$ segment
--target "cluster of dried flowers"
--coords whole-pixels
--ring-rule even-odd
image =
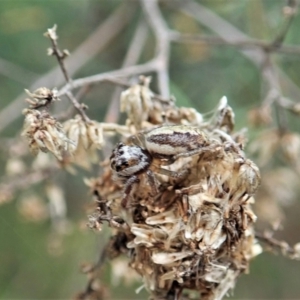
[[[107,220],[114,229],[112,238],[106,249],[109,259],[125,253],[130,265],[143,278],[143,286],[149,291],[152,299],[180,299],[185,291],[197,292],[201,299],[220,299],[233,287],[238,276],[248,270],[249,260],[261,252],[261,248],[255,239],[253,226],[256,217],[251,208],[254,194],[260,183],[259,169],[251,160],[247,159],[243,151],[245,140],[243,132],[234,132],[234,113],[227,103],[227,99],[223,97],[213,116],[205,121],[200,113],[191,108],[177,108],[173,102],[165,102],[157,99],[149,89],[147,79],[143,79],[141,84],[133,86],[121,94],[121,108],[127,115],[126,125],[130,134],[123,134],[122,141],[130,146],[130,136],[164,124],[177,124],[194,126],[201,129],[208,139],[208,144],[215,145],[209,150],[189,157],[179,158],[172,164],[163,168],[185,174],[177,179],[155,173],[155,182],[158,192],[154,194],[146,174],[140,174],[138,182],[134,185],[130,195],[130,200],[126,209],[122,208],[123,184],[116,182],[108,160],[104,164],[104,174],[98,179],[90,180],[89,184],[98,200],[98,212],[90,216],[90,226],[100,230],[103,222]],[[155,165],[163,162],[158,158]]]
[[[111,168],[111,162],[108,158],[101,163],[103,170],[101,177],[86,181],[96,198],[97,208],[96,212],[89,216],[89,227],[101,230],[103,222],[107,222],[112,229],[112,236],[102,256],[112,260],[118,257],[115,267],[124,266],[125,257],[129,267],[142,277],[143,287],[148,290],[152,299],[198,299],[221,299],[233,287],[239,275],[247,271],[250,259],[261,253],[262,249],[255,238],[254,224],[257,218],[252,210],[255,193],[260,183],[259,168],[245,156],[244,149],[246,141],[244,130],[234,132],[234,113],[223,96],[211,117],[206,119],[193,108],[177,107],[173,99],[167,100],[151,92],[149,88],[150,78],[141,77],[140,82],[122,93],[120,110],[128,115],[124,125],[109,123],[100,123],[78,115],[62,124],[49,113],[49,105],[58,99],[55,90],[41,88],[32,93],[28,91],[30,108],[23,111],[25,118],[22,136],[26,137],[30,149],[35,155],[40,151],[53,153],[60,165],[72,172],[72,163],[86,168],[98,161],[97,150],[102,148],[112,136],[130,148],[140,138],[158,128],[166,129],[165,125],[174,125],[185,132],[185,138],[199,131],[205,139],[205,150],[178,157],[168,165],[163,157],[153,155],[149,170],[155,176],[149,177],[149,171],[136,172],[134,181],[129,189],[128,198],[124,207],[124,186],[128,186],[129,177],[123,177]],[[281,250],[283,254],[295,259],[300,259],[299,243],[293,247],[264,235],[260,239]],[[98,284],[92,274],[88,290],[89,297],[102,293],[103,286]],[[39,202],[34,199],[23,203],[20,209],[28,215],[29,208]],[[130,166],[137,157],[130,157],[130,150],[125,156],[125,166]],[[295,146],[285,151],[291,162],[295,157]],[[189,149],[188,138],[180,149]],[[53,160],[47,159],[46,165],[52,168]],[[52,193],[53,202],[62,197]],[[43,172],[31,178],[33,183]],[[292,145],[298,145],[298,138],[294,139]],[[172,127],[168,127],[168,135],[172,133]],[[82,293],[79,299],[87,299]],[[63,208],[61,214],[66,213]]]

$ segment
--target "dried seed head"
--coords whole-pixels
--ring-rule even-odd
[[[234,134],[234,111],[228,106],[226,97],[222,98],[212,118],[205,123],[201,114],[190,108],[179,108],[170,104],[165,106],[164,120],[157,117],[156,105],[162,108],[162,104],[149,97],[149,102],[142,113],[142,108],[145,102],[141,95],[141,90],[146,87],[141,85],[125,91],[122,96],[122,109],[128,113],[130,131],[135,134],[142,128],[146,130],[137,134],[138,140],[142,143],[144,148],[127,144],[128,140],[124,139],[122,149],[118,145],[114,150],[111,158],[113,171],[106,165],[104,175],[96,181],[90,182],[102,199],[100,213],[97,217],[97,221],[108,217],[104,213],[109,211],[114,218],[122,218],[127,226],[114,227],[116,231],[112,253],[117,249],[122,249],[121,253],[127,253],[131,267],[141,275],[146,288],[154,299],[176,298],[183,289],[198,291],[202,295],[211,295],[211,298],[220,298],[233,286],[239,274],[246,271],[250,259],[260,253],[261,249],[254,238],[253,222],[257,219],[251,208],[254,194],[260,183],[260,175],[257,166],[245,156],[239,141],[245,142],[244,131]],[[137,159],[136,163],[142,163],[142,155],[130,153],[126,147],[131,150],[135,148],[142,152],[146,151],[151,157],[146,166],[133,172],[122,173],[122,180],[115,182],[112,175],[117,169],[116,154],[122,163],[118,172],[119,176],[122,168],[126,171],[132,163],[133,158]],[[195,137],[202,138],[202,147],[206,149],[202,152],[196,152],[190,156],[179,156],[167,166],[166,161],[170,156],[179,154],[190,148],[194,150],[193,145]],[[124,212],[120,205],[123,195],[122,182],[129,191],[130,204]],[[158,124],[162,124],[166,120],[179,126],[165,126],[153,128]],[[146,174],[146,170],[154,172],[154,178]],[[129,189],[129,179],[135,182]],[[180,134],[186,139],[177,139]],[[178,176],[165,174],[183,174]],[[134,115],[140,111],[139,117]]]
[[[148,86],[149,85],[135,85],[125,91],[121,93],[121,106],[120,108],[121,112],[126,112],[129,120],[138,130],[142,128],[142,122],[146,121],[149,117],[149,113],[153,108],[153,104],[151,99],[153,95]]]
[[[39,151],[46,152],[51,151],[60,161],[64,152],[68,151],[70,143],[73,146],[74,142],[66,137],[61,124],[47,112],[41,112],[37,110],[25,109],[22,111],[25,116],[23,130],[21,135],[27,139],[31,152],[36,155]]]
[[[27,101],[30,105],[30,108],[36,109],[47,105],[54,101],[56,101],[60,100],[57,96],[58,91],[56,89],[50,90],[48,88],[42,87],[36,90],[32,93],[29,90],[25,89],[25,91],[27,94],[32,99],[26,99],[26,103]]]
[[[94,163],[98,160],[97,149],[102,149],[103,145],[104,145],[103,130],[102,124],[95,121],[84,122],[81,116],[77,115],[74,119],[70,119],[63,124],[64,129],[67,135],[70,139],[74,141],[74,145],[71,145],[70,152],[72,155],[71,161],[85,168],[90,169],[90,162]]]

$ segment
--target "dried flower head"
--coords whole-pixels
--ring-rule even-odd
[[[79,114],[74,119],[70,119],[63,124],[65,132],[69,138],[74,142],[74,146],[69,150],[72,155],[72,162],[73,162],[85,168],[90,168],[90,162],[97,162],[98,158],[96,150],[102,148],[104,144],[103,133],[103,129],[100,122],[93,121],[85,122]]]
[[[141,97],[141,86],[136,86],[122,93],[123,108],[128,114],[127,123],[132,133],[138,133],[134,139],[124,135],[124,149],[118,145],[112,156],[114,172],[105,163],[103,177],[89,182],[98,200],[98,211],[91,217],[97,228],[106,220],[115,231],[108,247],[108,257],[112,258],[122,253],[128,256],[130,266],[142,277],[144,286],[151,295],[152,299],[179,299],[183,290],[196,291],[206,299],[221,299],[234,284],[239,274],[247,271],[250,259],[261,252],[261,248],[255,239],[253,225],[257,219],[250,205],[254,202],[254,195],[260,183],[260,176],[258,168],[251,160],[247,159],[240,141],[245,141],[242,132],[234,133],[234,114],[225,97],[222,98],[212,118],[205,122],[200,114],[193,109],[176,107],[173,103],[163,104],[166,112],[162,119],[152,117],[156,114],[155,105],[148,105]],[[184,156],[179,152],[186,152],[195,142],[193,138],[200,139],[200,131],[204,149]],[[125,193],[130,199],[125,210],[120,206]],[[181,125],[165,128],[162,124],[165,120]],[[179,153],[172,159],[163,153],[169,153]],[[145,104],[143,114],[136,117],[134,112],[139,112]],[[144,141],[143,145],[131,145],[138,140]],[[116,165],[116,154],[120,155],[120,165]],[[139,158],[142,165],[149,169],[138,169]],[[189,132],[189,126],[196,126],[198,130]],[[159,144],[169,145],[163,151]],[[131,177],[130,167],[137,171]],[[152,130],[161,124],[160,130]],[[143,159],[150,159],[147,165]],[[116,174],[119,181],[113,181]],[[151,148],[152,154],[147,156]],[[152,99],[148,93],[147,99]]]
[[[63,153],[69,150],[70,146],[74,146],[74,142],[66,137],[61,124],[53,117],[47,112],[30,109],[24,109],[23,113],[25,116],[23,130],[21,135],[26,137],[30,149],[32,153],[36,155],[40,150],[43,152],[51,152],[61,161]]]
[[[141,86],[138,84],[131,87],[125,91],[121,93],[121,104],[120,108],[121,112],[126,112],[129,120],[138,130],[142,128],[142,123],[148,119],[149,112],[153,110],[153,103],[152,101],[153,93],[150,91],[149,86],[151,79],[150,77],[143,77]]]
[[[51,102],[60,100],[57,96],[58,91],[56,89],[50,90],[48,88],[42,87],[36,90],[32,93],[28,90],[26,88],[25,91],[30,98],[31,99],[26,99],[26,103],[27,101],[30,105],[30,108],[35,109],[46,106],[51,103]]]

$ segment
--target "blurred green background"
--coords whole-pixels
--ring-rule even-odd
[[[89,177],[97,175],[97,167],[92,172],[80,171],[77,175],[57,174],[51,180],[61,182],[64,189],[67,204],[68,232],[57,240],[53,239],[54,230],[49,219],[34,222],[26,219],[20,212],[20,200],[26,193],[33,191],[40,196],[46,206],[47,198],[41,184],[30,188],[19,193],[15,199],[0,206],[0,299],[68,299],[85,288],[86,278],[80,271],[80,263],[97,260],[98,252],[107,240],[107,234],[93,232],[84,229],[87,217],[83,207],[92,201],[82,180],[83,176]],[[53,0],[49,1],[11,0],[0,0],[0,58],[22,68],[18,71],[9,66],[0,64],[0,110],[5,107],[41,76],[58,65],[53,57],[47,56],[46,49],[50,46],[48,40],[42,36],[48,27],[58,24],[59,43],[62,49],[66,48],[71,52],[123,3],[133,12],[129,22],[111,42],[93,59],[82,67],[72,78],[78,78],[120,68],[141,13],[138,1],[129,1]],[[247,127],[247,110],[259,105],[263,97],[261,72],[234,47],[184,44],[172,44],[170,62],[170,89],[177,99],[178,106],[191,106],[202,112],[208,112],[215,107],[222,96],[226,95],[236,114],[236,128]],[[300,263],[268,253],[264,253],[256,258],[250,266],[250,274],[241,276],[231,299],[300,299]],[[271,41],[284,23],[282,9],[287,1],[275,0],[208,0],[198,1],[251,37]],[[102,121],[114,90],[114,85],[106,84],[95,85],[83,100],[90,107],[89,116],[93,119]],[[191,18],[165,4],[161,8],[170,27],[183,32],[205,34],[212,33]],[[283,208],[287,217],[278,236],[293,244],[300,240],[300,226],[299,222],[300,200],[295,198],[294,205]],[[282,55],[273,55],[276,62],[300,88],[300,55]],[[124,299],[125,290],[127,299],[147,299],[146,293],[135,294],[134,290],[141,284],[136,283],[134,287],[119,285],[111,289],[111,299]],[[300,17],[297,15],[286,37],[285,44],[300,45]],[[8,138],[20,133],[22,125],[21,110],[15,110],[12,115],[21,115],[2,132],[2,138]],[[149,36],[139,62],[148,61],[153,55],[153,36]],[[289,127],[299,131],[299,117],[288,115]],[[2,174],[4,173],[8,149],[2,149],[0,160]],[[104,281],[109,284],[111,266],[107,266],[103,276]],[[261,129],[249,129],[250,138],[257,136]],[[152,86],[153,90],[157,91],[154,81]]]

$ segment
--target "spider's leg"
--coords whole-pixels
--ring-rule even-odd
[[[146,173],[148,177],[148,181],[152,190],[153,197],[154,196],[156,196],[158,192],[158,191],[155,181],[155,177],[152,171],[151,170],[147,170]]]
[[[121,205],[124,209],[125,208],[127,207],[127,203],[130,196],[131,191],[134,184],[139,182],[139,180],[137,176],[136,175],[132,175],[127,181],[124,188],[124,192],[123,197],[121,201]]]

